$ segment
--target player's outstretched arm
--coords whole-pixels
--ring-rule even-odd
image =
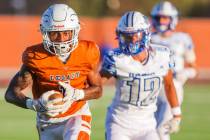
[[[5,96],[5,100],[8,102],[16,105],[23,108],[27,108],[26,105],[26,100],[29,98],[25,96],[22,91],[23,90],[28,87],[32,84],[32,76],[27,67],[23,65],[18,73],[14,76],[10,82],[10,83],[6,91]]]
[[[170,69],[167,74],[164,78],[164,85],[167,98],[172,109],[173,118],[167,122],[164,126],[168,131],[168,133],[175,133],[179,131],[181,119],[181,110],[178,100],[176,92],[173,81],[173,77],[172,72]]]

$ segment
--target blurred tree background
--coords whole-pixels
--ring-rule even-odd
[[[158,2],[160,1],[156,0],[1,0],[0,3],[0,14],[15,14],[39,15],[50,5],[54,3],[65,3],[70,5],[80,16],[99,17],[114,16],[118,16],[122,15],[125,11],[132,10],[137,10],[149,16],[151,8]],[[171,2],[176,6],[179,11],[181,16],[188,17],[210,17],[210,0],[168,0]]]

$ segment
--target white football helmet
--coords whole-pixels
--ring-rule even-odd
[[[148,18],[139,12],[135,11],[129,11],[124,14],[119,21],[118,25],[116,29],[116,32],[119,43],[119,47],[121,51],[125,54],[130,55],[134,55],[139,53],[149,46],[150,38],[150,26]],[[129,41],[131,42],[126,42],[125,36],[131,36],[135,34],[136,34],[137,33],[138,33],[139,37],[141,33],[143,37],[136,42]]]
[[[163,1],[159,3],[154,6],[151,12],[152,22],[153,27],[159,32],[164,32],[168,30],[174,30],[177,24],[178,20],[178,12],[175,6],[171,3],[167,1]],[[171,18],[170,24],[168,25],[161,25],[159,19],[160,21],[160,16],[167,16]]]
[[[80,29],[80,25],[78,17],[74,10],[68,6],[64,4],[55,4],[51,6],[43,13],[41,20],[40,29],[42,34],[44,47],[47,51],[53,54],[57,55],[61,55],[61,56],[71,52],[75,49],[78,43],[78,36]],[[49,37],[49,32],[51,32],[52,31],[72,31],[72,37],[70,40],[63,42],[52,42]]]

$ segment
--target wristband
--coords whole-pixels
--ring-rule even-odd
[[[172,109],[172,114],[175,116],[181,116],[181,108],[179,107],[175,107],[173,108]]]
[[[34,110],[33,104],[33,100],[30,98],[29,97],[26,101],[26,108],[33,110]]]
[[[79,100],[84,99],[85,95],[85,94],[84,90],[77,89],[76,92],[77,95],[76,100]]]

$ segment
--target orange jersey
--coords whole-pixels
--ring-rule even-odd
[[[22,59],[24,65],[25,65],[29,68],[33,75],[33,82],[32,91],[34,99],[38,98],[45,92],[50,90],[54,90],[61,91],[61,89],[58,84],[58,81],[65,81],[70,82],[71,86],[78,89],[84,89],[87,85],[87,76],[91,70],[97,68],[99,61],[100,55],[99,50],[97,46],[94,42],[88,41],[82,40],[84,41],[79,41],[77,48],[71,53],[69,59],[64,63],[55,55],[50,54],[49,52],[44,49],[43,44],[40,44],[29,47],[24,51]],[[59,115],[64,116],[70,115],[74,113],[80,109],[85,103],[85,101],[75,101],[66,113]]]

